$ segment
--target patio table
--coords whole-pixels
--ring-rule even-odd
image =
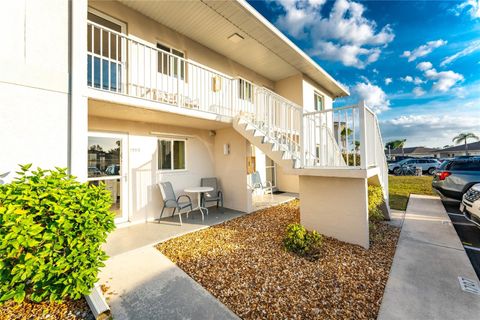
[[[206,207],[202,207],[201,204],[201,195],[206,192],[213,191],[213,188],[211,187],[189,187],[185,189],[184,188],[184,192],[189,193],[197,193],[198,195],[197,197],[198,203],[196,208],[192,209],[192,211],[198,210],[201,212],[202,216],[202,222],[204,219],[204,211],[203,213],[204,209],[206,213],[208,216],[208,210]]]

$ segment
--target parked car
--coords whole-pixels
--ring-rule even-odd
[[[418,167],[422,168],[422,172],[427,172],[428,174],[433,175],[435,171],[440,165],[441,163],[436,159],[413,158],[409,159],[407,159],[394,163],[388,164],[388,168],[390,173],[394,173],[397,174],[400,167],[405,165],[410,166],[417,168]]]
[[[96,167],[91,166],[93,167],[88,167],[88,176],[91,177],[97,177],[102,175],[101,171]]]
[[[105,170],[106,175],[112,176],[115,175],[119,175],[120,171],[120,165],[116,164],[111,164],[113,165],[109,165]]]
[[[463,195],[462,202],[459,209],[463,212],[466,219],[470,221],[479,227],[480,227],[480,184],[475,184]]]
[[[439,194],[442,199],[449,200],[461,201],[464,194],[475,184],[480,182],[480,158],[469,158],[467,159],[455,159],[443,162],[436,172],[433,178],[432,185],[433,189]]]

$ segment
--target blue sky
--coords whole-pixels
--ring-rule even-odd
[[[423,146],[440,147],[451,143],[453,137],[461,132],[473,132],[480,136],[480,0],[442,1],[361,1],[339,0],[330,1],[320,0],[272,0],[268,1],[248,1],[256,9],[320,64],[327,71],[350,90],[352,96],[335,101],[334,106],[351,104],[362,97],[376,111],[380,120],[384,141],[400,138],[407,138],[407,146]]]

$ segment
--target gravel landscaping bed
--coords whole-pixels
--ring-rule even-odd
[[[293,201],[283,205],[266,209],[202,230],[179,237],[157,245],[157,248],[234,312],[243,319],[256,319],[260,318],[277,319],[376,319],[393,258],[400,230],[382,222],[374,223],[371,229],[371,248],[367,250],[355,245],[345,243],[325,236],[320,259],[311,261],[286,251],[283,246],[284,231],[289,223],[299,223],[299,201]]]
[[[95,320],[84,298],[77,301],[68,301],[61,303],[54,303],[46,302],[42,303],[24,302],[20,304],[10,301],[0,306],[0,319],[4,320],[16,319],[21,320],[39,319],[58,320],[62,319],[71,320]]]

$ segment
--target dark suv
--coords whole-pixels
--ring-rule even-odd
[[[480,182],[480,157],[470,157],[472,158],[456,159],[444,161],[437,170],[433,178],[432,186],[442,199],[461,201],[463,194],[475,184]]]

